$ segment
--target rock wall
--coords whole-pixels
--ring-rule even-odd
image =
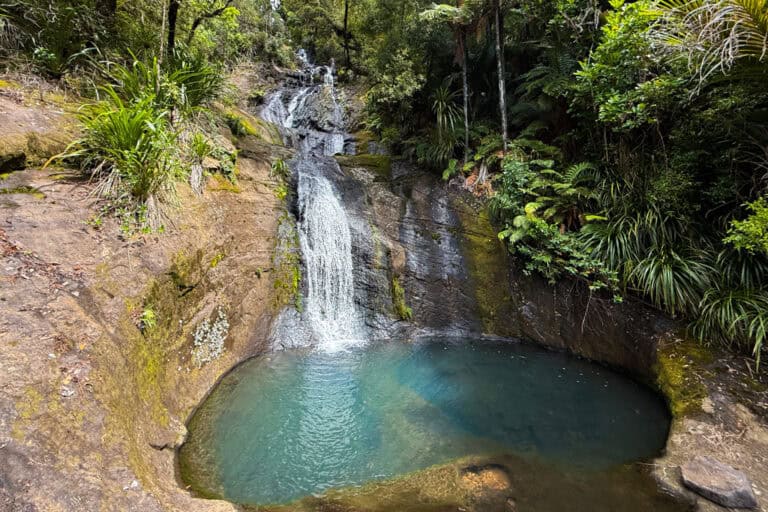
[[[237,185],[211,177],[203,196],[197,196],[185,185],[178,185],[179,203],[166,209],[166,232],[157,235],[123,234],[114,216],[101,217],[91,195],[92,185],[61,169],[30,169],[5,176],[0,188],[10,192],[0,194],[0,345],[2,352],[0,379],[0,510],[18,511],[125,510],[158,511],[235,510],[231,504],[194,498],[178,484],[174,447],[184,440],[186,419],[222,374],[238,363],[264,349],[272,317],[291,297],[282,302],[275,290],[291,281],[293,269],[274,265],[278,221],[286,210],[276,191],[278,180],[271,176],[269,159],[284,151],[247,136],[239,162]],[[199,353],[193,341],[201,324],[218,320],[219,310],[227,318],[223,354],[199,367],[209,355]]]

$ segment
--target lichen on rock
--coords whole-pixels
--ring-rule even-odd
[[[194,334],[193,341],[192,360],[198,368],[220,357],[224,350],[224,344],[229,332],[229,323],[225,311],[219,306],[217,319],[212,323],[207,319],[200,323],[196,329]]]

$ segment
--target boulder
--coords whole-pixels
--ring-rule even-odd
[[[757,501],[749,480],[745,474],[728,465],[722,463],[712,458],[704,456],[698,456],[681,466],[682,480],[685,486],[704,497],[724,507],[737,508],[757,508]]]

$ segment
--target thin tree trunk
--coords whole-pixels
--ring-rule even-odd
[[[349,41],[348,22],[349,4],[349,0],[344,0],[344,18],[343,33],[346,67],[348,70],[350,67],[350,56]]]
[[[178,12],[180,5],[180,0],[170,0],[168,11],[168,34],[167,53],[169,57],[172,57],[175,49],[176,35]]]
[[[499,105],[501,116],[503,151],[505,155],[508,148],[508,132],[505,82],[504,69],[504,59],[502,35],[503,20],[500,5],[500,0],[494,0],[495,22],[495,40],[498,78],[499,96]]]
[[[466,164],[469,160],[469,102],[468,97],[469,93],[467,71],[467,59],[466,36],[463,26],[461,27],[459,36],[462,55],[462,71],[463,93],[464,134],[464,161]]]
[[[194,38],[196,32],[200,25],[207,19],[214,18],[220,16],[228,9],[234,0],[228,0],[225,5],[221,7],[210,12],[203,13],[193,21],[191,28],[186,41],[187,46],[189,46]]]
[[[162,61],[165,54],[165,37],[167,21],[168,7],[168,0],[163,0],[162,9],[162,21],[160,34],[160,43],[158,57],[158,68],[162,63]]]

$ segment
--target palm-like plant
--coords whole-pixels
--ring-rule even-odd
[[[739,63],[747,64],[746,71],[762,74],[768,73],[768,0],[662,0],[659,4],[664,14],[662,22],[655,32],[659,40],[666,46],[687,56],[689,63],[695,70],[702,84],[718,72],[727,74]]]
[[[437,123],[438,133],[441,137],[448,132],[453,132],[461,117],[461,111],[456,102],[459,95],[457,91],[451,90],[451,80],[446,80],[434,90],[431,96],[432,106],[432,111],[436,117]]]
[[[717,278],[713,285],[703,296],[698,306],[696,317],[691,326],[693,334],[702,341],[710,340],[749,349],[756,358],[759,365],[761,352],[768,334],[768,290],[765,285],[768,281],[768,259],[761,255],[753,255],[744,250],[727,247],[720,252],[712,263]]]
[[[469,94],[467,72],[467,48],[466,37],[468,28],[472,20],[472,16],[470,10],[464,6],[462,0],[457,0],[457,7],[445,4],[433,4],[431,8],[424,11],[420,15],[423,20],[438,23],[446,23],[452,28],[456,41],[456,61],[461,64],[462,70],[463,110],[464,124],[464,161],[469,162]]]

